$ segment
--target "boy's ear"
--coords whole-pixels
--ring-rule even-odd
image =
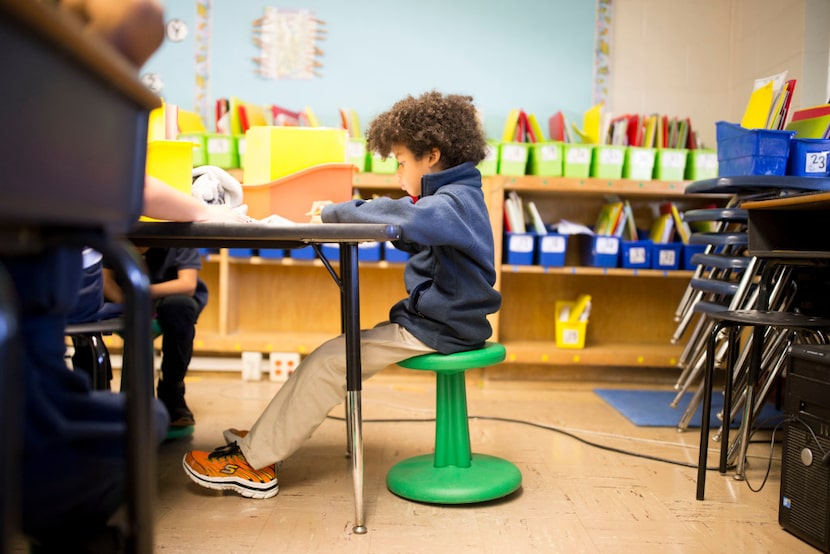
[[[430,152],[428,156],[428,161],[430,166],[434,166],[438,165],[440,160],[441,154],[440,150],[437,148],[433,148]]]

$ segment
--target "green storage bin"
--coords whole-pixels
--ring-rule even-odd
[[[593,152],[590,173],[592,177],[608,179],[621,179],[626,147],[613,145],[596,145]]]
[[[238,168],[244,168],[245,155],[246,149],[246,135],[235,135],[234,137],[237,154],[238,164]]]
[[[528,151],[528,146],[526,143],[512,142],[500,142],[499,147],[498,167],[497,171],[499,175],[521,176],[526,174]]]
[[[207,133],[206,138],[207,164],[219,167],[225,169],[236,168],[240,167],[239,163],[238,146],[237,141],[234,136],[225,134]]]
[[[179,140],[186,140],[191,142],[195,145],[193,149],[193,167],[207,165],[207,133],[182,133],[178,135]]]
[[[678,149],[662,148],[657,150],[655,161],[655,171],[654,175],[655,179],[668,181],[679,180],[683,180],[687,163],[688,149]]]
[[[352,163],[357,167],[359,172],[366,172],[367,160],[366,140],[362,138],[349,138],[347,145],[347,158],[348,162]]]
[[[530,144],[528,155],[529,159],[528,167],[530,175],[545,176],[561,176],[563,171],[563,146],[561,142],[543,142],[539,143]]]
[[[367,170],[373,173],[386,174],[393,174],[397,172],[397,166],[398,168],[397,160],[390,154],[389,158],[383,159],[378,153],[372,153],[367,160]]]
[[[628,147],[626,149],[622,175],[624,178],[645,181],[651,180],[654,172],[654,166],[656,153],[656,149],[643,147]]]
[[[717,152],[713,149],[697,149],[689,151],[687,161],[685,178],[689,180],[702,180],[714,178],[718,177],[718,165]]]
[[[587,144],[577,144],[565,143],[563,146],[563,175],[566,177],[589,177],[590,173],[593,149],[593,145]]]
[[[488,140],[487,143],[487,152],[485,158],[481,161],[477,167],[479,170],[482,176],[492,176],[497,174],[498,164],[498,143],[494,141]]]

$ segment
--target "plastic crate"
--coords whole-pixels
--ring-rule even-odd
[[[788,175],[808,177],[827,177],[830,173],[828,170],[828,163],[830,156],[830,140],[824,139],[804,139],[792,138],[790,144],[790,148],[787,171]]]
[[[767,175],[784,175],[786,171],[791,139],[795,133],[791,131],[747,129],[735,124],[721,121],[716,123],[716,133],[718,160],[718,176]]]

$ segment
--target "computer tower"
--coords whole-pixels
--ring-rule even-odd
[[[779,523],[786,530],[824,552],[830,552],[830,444],[830,346],[795,345],[790,348],[784,408],[786,414],[785,435],[783,446],[779,511]]]

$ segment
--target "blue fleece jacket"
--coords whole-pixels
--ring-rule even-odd
[[[400,324],[425,344],[444,354],[480,348],[493,332],[486,316],[500,309],[502,295],[493,288],[496,280],[493,238],[489,216],[483,197],[481,175],[471,162],[422,177],[422,194],[416,202],[409,197],[399,199],[379,198],[371,201],[357,200],[325,206],[321,214],[323,222],[398,224],[401,228],[401,239],[395,246],[412,254],[403,273],[408,296],[390,309],[390,321]]]

